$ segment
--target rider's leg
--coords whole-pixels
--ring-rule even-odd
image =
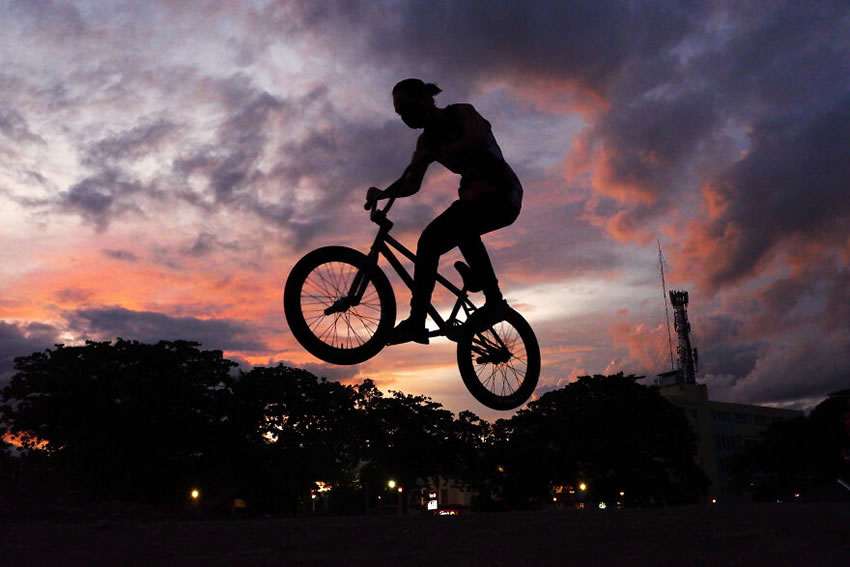
[[[435,286],[436,276],[440,256],[457,246],[463,235],[460,229],[464,224],[463,218],[465,210],[455,202],[445,211],[433,220],[423,231],[417,243],[416,262],[414,273],[414,285],[411,303],[411,314],[421,318],[424,324],[427,309]]]
[[[425,324],[428,308],[435,285],[436,276],[440,256],[458,245],[471,268],[484,279],[486,303],[501,303],[501,294],[491,262],[480,236],[484,234],[511,224],[520,212],[508,203],[485,200],[458,200],[429,224],[420,236],[417,247],[410,317],[397,325],[391,344],[412,341],[427,343]]]
[[[423,231],[418,241],[416,254],[410,316],[397,325],[390,343],[395,344],[411,341],[427,343],[427,333],[425,327],[427,311],[435,285],[437,270],[440,256],[459,244],[459,238],[464,236],[458,233],[463,224],[464,207],[460,206],[458,200],[430,223]]]
[[[479,235],[474,235],[461,241],[458,246],[460,250],[476,278],[481,283],[485,297],[487,302],[502,300],[502,295],[499,287],[497,278],[487,251]]]
[[[512,224],[520,212],[510,205],[499,201],[495,202],[484,201],[475,203],[470,208],[468,226],[472,232],[460,240],[459,247],[463,255],[473,272],[480,280],[483,286],[483,290],[487,303],[494,303],[502,301],[502,296],[490,258],[480,236],[487,233]]]

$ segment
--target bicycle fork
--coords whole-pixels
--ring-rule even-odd
[[[347,311],[350,308],[359,305],[368,285],[370,280],[365,274],[365,270],[361,269],[356,275],[347,294],[339,298],[330,306],[323,311],[326,316]]]

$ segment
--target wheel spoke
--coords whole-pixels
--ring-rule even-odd
[[[320,264],[307,274],[301,289],[300,310],[309,330],[316,339],[335,349],[348,350],[364,345],[378,332],[384,307],[380,295],[373,281],[368,281],[362,297],[359,303],[343,311],[327,314],[326,310],[348,294],[356,276],[362,268],[344,261],[333,261]]]
[[[529,354],[523,334],[510,320],[506,319],[495,323],[491,327],[474,334],[468,344],[471,369],[475,380],[488,394],[484,399],[492,397],[498,400],[507,400],[518,393],[529,377]],[[537,376],[535,374],[532,378],[536,385]]]

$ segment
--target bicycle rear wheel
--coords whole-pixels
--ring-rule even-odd
[[[462,332],[457,345],[457,360],[462,379],[470,393],[485,406],[497,410],[509,410],[517,408],[527,401],[537,385],[540,371],[540,349],[532,328],[517,310],[509,309],[502,319],[485,329],[474,333],[469,330]]]
[[[284,311],[292,334],[306,350],[320,359],[330,363],[344,365],[360,363],[376,355],[384,346],[395,323],[396,305],[392,287],[383,271],[358,250],[337,246],[318,248],[307,254],[293,267],[286,281],[284,292]],[[353,288],[359,280],[362,292],[359,301],[351,299]]]

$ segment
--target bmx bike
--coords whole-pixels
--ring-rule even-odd
[[[394,225],[386,216],[395,199],[390,199],[383,209],[372,206],[369,219],[378,225],[378,232],[368,254],[344,246],[326,246],[309,252],[294,265],[285,284],[283,301],[286,318],[293,335],[306,350],[325,362],[342,365],[358,364],[372,358],[386,346],[395,325],[396,302],[392,285],[378,263],[378,257],[383,256],[409,289],[413,290],[413,279],[392,249],[414,263],[416,256],[388,233]],[[443,336],[457,343],[457,364],[463,381],[470,394],[484,405],[495,410],[509,410],[521,406],[531,396],[539,379],[540,365],[540,349],[532,328],[520,313],[507,306],[496,316],[486,318],[469,298],[471,292],[481,291],[481,286],[468,266],[462,262],[455,262],[463,283],[460,289],[439,273],[436,281],[456,297],[452,312],[445,320],[431,303],[426,310],[438,328],[428,332],[429,337]]]

